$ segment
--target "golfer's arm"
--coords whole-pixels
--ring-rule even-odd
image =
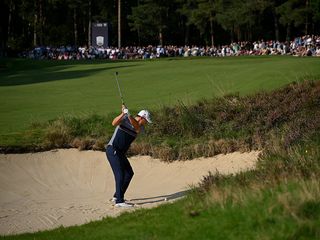
[[[140,126],[137,120],[136,120],[131,116],[129,116],[129,120],[132,125],[138,134],[140,131]]]
[[[132,124],[138,134],[140,131],[140,126],[137,120],[131,116],[129,116],[129,120],[131,124]]]
[[[113,127],[114,126],[117,126],[121,123],[122,119],[123,118],[125,114],[123,113],[122,113],[115,118],[114,119],[112,122]]]

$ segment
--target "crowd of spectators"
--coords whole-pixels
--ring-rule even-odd
[[[184,46],[153,46],[139,47],[135,46],[118,48],[114,47],[105,48],[99,47],[79,47],[63,46],[58,48],[50,47],[37,47],[30,51],[23,54],[23,57],[35,59],[71,60],[90,59],[151,59],[165,57],[190,57],[201,56],[222,57],[231,56],[254,55],[281,55],[304,56],[313,56],[320,57],[320,36],[306,35],[307,36],[297,37],[292,41],[286,42],[272,41],[274,40],[266,41],[262,40],[253,42],[234,42],[228,45],[223,45],[218,47]]]

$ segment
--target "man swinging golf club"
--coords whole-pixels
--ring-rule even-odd
[[[120,96],[122,101],[122,107],[121,114],[114,118],[112,125],[116,127],[112,137],[109,142],[107,146],[106,151],[107,158],[111,166],[114,175],[115,181],[115,188],[116,190],[112,199],[116,207],[131,207],[134,205],[126,203],[124,199],[124,195],[129,185],[134,173],[130,164],[126,156],[126,153],[130,146],[133,141],[134,141],[138,134],[144,131],[144,125],[148,123],[152,123],[151,119],[150,114],[147,110],[142,110],[138,113],[136,117],[130,115],[129,111],[124,104],[119,84],[117,79]]]
[[[112,125],[117,127],[116,128],[113,135],[107,146],[106,153],[109,162],[113,171],[115,179],[115,186],[116,190],[114,195],[112,201],[114,201],[116,207],[131,207],[134,205],[129,204],[124,201],[124,195],[129,185],[134,173],[130,164],[125,154],[129,148],[131,144],[135,139],[139,133],[144,131],[144,125],[147,123],[151,123],[150,115],[147,110],[141,110],[135,118],[131,116],[127,108],[122,104],[122,110],[121,114],[114,118]]]

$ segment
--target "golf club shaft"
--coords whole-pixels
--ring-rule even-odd
[[[118,79],[118,72],[115,72],[115,76],[118,88],[119,93],[122,103],[122,105],[125,105],[121,91]]]

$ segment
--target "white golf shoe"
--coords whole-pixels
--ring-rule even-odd
[[[121,203],[117,203],[116,202],[115,207],[124,208],[130,208],[134,207],[134,205],[129,203],[123,202]]]
[[[115,204],[117,199],[118,198],[114,197],[108,201],[113,202],[111,203]],[[124,199],[124,202],[128,202],[128,200]]]

